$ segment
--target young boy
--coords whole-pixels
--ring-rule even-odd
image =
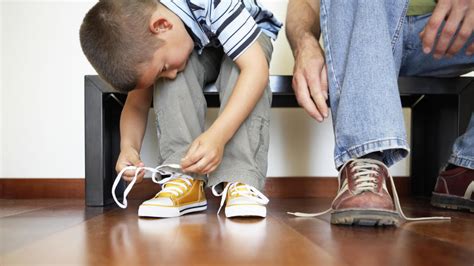
[[[150,0],[104,0],[97,3],[87,14],[81,27],[80,34],[83,51],[100,76],[117,89],[129,92],[121,117],[121,151],[116,168],[126,181],[142,180],[145,171],[128,170],[131,166],[144,167],[139,155],[146,126],[147,116],[152,100],[157,118],[157,131],[160,155],[164,165],[177,164],[182,168],[165,181],[163,188],[154,198],[144,202],[139,209],[139,216],[171,217],[206,209],[207,205],[203,188],[206,181],[212,187],[214,194],[222,197],[222,203],[226,200],[226,217],[243,216],[266,216],[266,204],[269,200],[259,191],[263,188],[267,167],[271,91],[268,85],[268,66],[272,50],[271,38],[275,39],[282,24],[257,1],[219,0],[162,1]],[[209,129],[204,129],[206,105],[202,90],[205,85],[213,81],[219,90],[221,105],[219,116]],[[220,184],[226,184],[223,192],[218,194],[214,188]]]

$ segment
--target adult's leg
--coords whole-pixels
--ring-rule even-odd
[[[469,72],[474,71],[474,56],[469,56],[465,54],[467,48],[467,44],[455,55],[451,58],[447,58],[437,59],[433,58],[432,54],[424,54],[422,50],[422,43],[419,34],[423,29],[431,16],[431,14],[420,16],[407,17],[407,21],[404,32],[404,54],[400,71],[400,75],[411,76],[446,77],[455,77]],[[474,101],[472,107],[473,112],[471,116],[470,122],[466,132],[455,141],[452,153],[449,159],[449,163],[474,170]],[[474,40],[474,35],[465,43],[470,45]]]
[[[405,131],[397,82],[403,42],[401,33],[408,2],[406,1],[358,0],[351,1],[337,0],[321,0],[321,22],[328,73],[329,89],[335,137],[335,166],[340,168],[338,193],[332,204],[331,222],[335,224],[380,225],[392,225],[398,223],[401,216],[396,195],[394,203],[387,189],[386,182],[390,177],[386,165],[390,166],[407,155],[409,150]]]
[[[401,31],[407,7],[408,1],[359,0],[355,1],[333,0],[321,0],[321,22],[328,72],[329,90],[335,137],[335,163],[338,168],[352,158],[359,158],[373,152],[382,152],[382,161],[389,166],[407,156],[409,149],[405,130],[397,81],[401,57],[402,39]]]

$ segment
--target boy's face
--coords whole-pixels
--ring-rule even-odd
[[[161,78],[172,79],[176,79],[177,73],[184,70],[188,59],[194,47],[194,42],[186,30],[183,24],[177,17],[169,20],[175,23],[171,23],[167,20],[163,27],[157,26],[159,32],[161,33],[155,36],[165,41],[163,45],[158,48],[155,52],[152,59],[141,67],[141,75],[136,89],[147,88],[153,85],[155,81]],[[162,32],[161,28],[166,28]]]
[[[153,85],[155,81],[161,78],[171,79],[175,79],[178,73],[184,70],[188,59],[193,49],[193,43],[191,40],[191,45],[188,45],[184,42],[178,43],[180,42],[171,43],[168,38],[165,44],[156,51],[152,60],[142,68],[141,77],[137,89],[143,88],[147,88]]]

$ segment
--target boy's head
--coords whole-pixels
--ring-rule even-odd
[[[101,77],[111,84],[116,89],[127,92],[137,88],[151,86],[157,77],[175,78],[177,72],[182,70],[193,46],[192,41],[179,18],[161,5],[158,0],[100,0],[86,15],[80,28],[80,39],[82,48],[86,56]]]

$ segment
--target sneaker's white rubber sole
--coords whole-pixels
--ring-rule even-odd
[[[257,205],[232,205],[234,206],[229,206],[225,208],[225,214],[227,218],[236,217],[256,216],[257,217],[266,217],[266,208],[265,206]]]
[[[177,217],[189,213],[203,211],[207,209],[207,200],[179,207],[173,207],[154,205],[140,205],[138,212],[138,217],[153,217],[160,218]]]

